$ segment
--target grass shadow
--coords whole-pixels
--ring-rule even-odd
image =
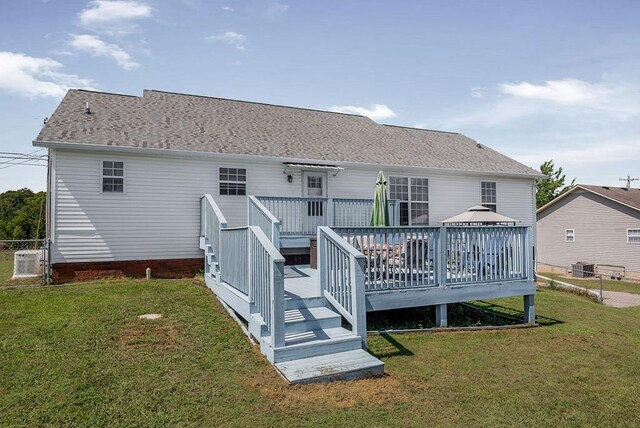
[[[470,302],[467,305],[499,317],[505,317],[523,322],[524,316],[524,311],[518,310],[505,306],[481,300]],[[564,321],[536,314],[536,324],[543,326],[550,326],[560,324],[564,324]]]
[[[381,333],[380,337],[384,339],[390,347],[380,351],[369,349],[369,351],[377,358],[388,358],[400,356],[412,356],[415,354],[403,345],[398,341],[391,335],[387,333]]]

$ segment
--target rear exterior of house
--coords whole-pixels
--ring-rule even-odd
[[[299,197],[372,198],[377,171],[383,170],[389,181],[389,198],[400,200],[400,225],[440,225],[442,220],[481,203],[519,221],[519,225],[534,227],[535,180],[536,172],[460,134],[378,125],[366,117],[152,91],[139,97],[73,90],[64,99],[33,144],[50,148],[49,199],[49,234],[53,277],[60,282],[116,271],[141,275],[148,265],[157,276],[174,276],[201,269],[202,252],[198,247],[200,216],[198,199],[204,194],[212,194],[232,226],[247,225],[247,195]],[[119,183],[117,188],[103,187],[114,180]],[[369,225],[366,218],[359,225]]]
[[[598,271],[604,274],[611,273],[625,272],[625,276],[640,278],[640,189],[585,185],[576,185],[572,190],[538,210],[537,215],[537,260],[538,270],[553,271],[555,266],[561,267],[554,270],[566,271],[572,265],[580,262],[598,265]]]
[[[535,235],[535,180],[541,174],[460,134],[381,125],[361,116],[147,90],[142,97],[73,90],[67,94],[33,144],[49,148],[48,236],[52,278],[61,282],[119,273],[141,277],[149,267],[153,277],[182,277],[203,269],[207,285],[249,324],[249,333],[259,341],[263,353],[292,383],[380,374],[383,364],[366,353],[366,311],[419,306],[436,306],[438,324],[446,327],[448,303],[493,297],[524,296],[525,321],[534,322],[533,242]],[[519,222],[513,227],[442,227],[442,221],[475,205],[485,206]],[[387,228],[368,227],[377,172],[386,175],[392,223]],[[311,267],[284,268],[285,260],[310,262],[311,247],[318,248]]]

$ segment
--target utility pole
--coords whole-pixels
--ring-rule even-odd
[[[631,178],[631,176],[627,174],[627,178],[619,178],[619,181],[626,181],[626,188],[629,189],[631,188],[631,182],[639,180],[639,178]]]

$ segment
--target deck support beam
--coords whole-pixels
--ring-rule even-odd
[[[534,324],[536,323],[535,319],[535,315],[534,296],[533,294],[529,295],[523,295],[524,307],[524,322],[530,324]]]
[[[439,327],[448,327],[447,312],[447,304],[442,304],[440,305],[436,305],[436,326]]]

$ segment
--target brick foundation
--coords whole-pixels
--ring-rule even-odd
[[[204,258],[191,258],[189,259],[134,260],[130,261],[88,262],[66,263],[58,263],[52,264],[52,278],[57,283],[119,277],[146,277],[146,268],[151,268],[151,275],[155,278],[181,278],[194,276],[195,272],[204,269]]]

